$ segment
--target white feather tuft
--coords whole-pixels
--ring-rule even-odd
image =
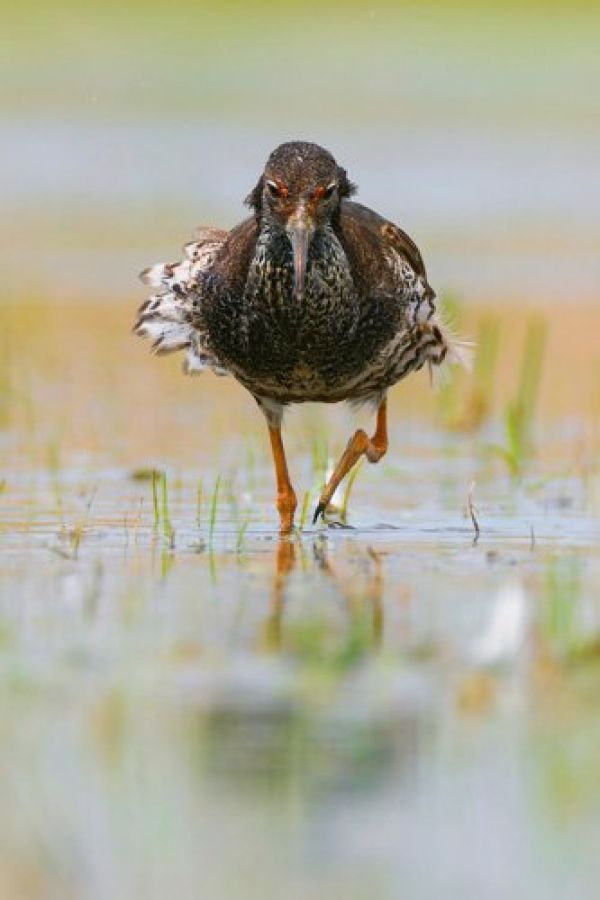
[[[144,283],[154,287],[160,287],[164,285],[166,277],[168,278],[172,270],[172,266],[165,263],[158,263],[147,268],[141,272],[139,278]]]
[[[457,338],[438,313],[432,321],[441,331],[443,345],[446,351],[443,360],[430,359],[428,365],[431,384],[434,389],[439,389],[447,383],[450,365],[458,365],[470,373],[473,365],[475,346],[473,342]]]
[[[187,352],[183,365],[183,370],[186,375],[197,375],[202,373],[210,366],[210,360],[205,357],[199,355],[193,347],[190,347]]]
[[[183,369],[190,374],[198,374],[208,367],[218,374],[229,374],[203,345],[204,336],[194,318],[195,293],[198,289],[199,274],[210,267],[227,237],[227,232],[217,228],[201,227],[196,233],[193,240],[185,245],[183,258],[180,262],[156,264],[144,270],[140,275],[142,282],[158,289],[140,308],[134,331],[137,335],[149,338],[153,341],[153,349],[157,354],[169,353],[179,350],[187,350]]]

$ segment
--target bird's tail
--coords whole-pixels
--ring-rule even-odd
[[[440,336],[437,352],[428,361],[428,365],[431,384],[436,389],[442,387],[447,381],[450,365],[457,365],[463,368],[468,372],[472,370],[475,348],[474,342],[457,337],[451,328],[438,312],[430,324],[437,329]]]

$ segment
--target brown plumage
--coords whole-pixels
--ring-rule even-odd
[[[281,529],[288,532],[292,526],[296,500],[287,471],[280,430],[283,409],[287,404],[306,401],[371,403],[378,409],[377,430],[371,440],[361,430],[354,435],[322,494],[314,518],[322,515],[340,481],[363,453],[374,463],[387,451],[386,394],[389,387],[426,363],[436,367],[446,360],[466,361],[465,347],[452,341],[439,316],[419,250],[405,232],[366,207],[348,199],[355,189],[328,151],[303,141],[280,145],[270,156],[264,171],[247,200],[254,214],[229,232],[203,227],[185,250],[185,259],[179,264],[154,266],[142,273],[142,280],[160,289],[140,309],[135,333],[152,338],[156,352],[186,351],[185,370],[192,374],[209,368],[220,374],[231,374],[252,393],[267,418],[276,470]]]

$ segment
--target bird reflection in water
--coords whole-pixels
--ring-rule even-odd
[[[396,790],[399,773],[406,772],[406,784],[414,784],[414,770],[420,747],[420,720],[412,703],[400,703],[381,693],[380,669],[371,670],[367,663],[381,647],[384,634],[383,592],[384,574],[381,556],[371,548],[332,544],[321,536],[310,540],[281,538],[274,549],[268,613],[259,627],[259,648],[272,658],[257,680],[234,680],[218,692],[203,713],[200,733],[202,741],[201,767],[213,777],[223,776],[230,786],[233,779],[255,789],[266,789],[272,797],[298,791],[300,785],[317,805],[326,794],[339,798],[378,787],[393,775]],[[356,548],[349,564],[345,551]]]
[[[349,630],[354,637],[360,632],[360,648],[363,653],[377,651],[382,643],[384,631],[384,616],[383,601],[384,579],[381,555],[370,547],[358,557],[358,562],[367,566],[368,578],[358,591],[354,573],[343,572],[333,561],[328,550],[327,540],[320,536],[313,540],[311,545],[313,565],[326,583],[323,587],[331,587],[342,600],[347,614]],[[306,544],[281,537],[277,544],[269,614],[264,623],[262,648],[268,652],[280,652],[284,646],[284,625],[286,598],[290,577],[296,568],[300,558],[303,570],[310,566],[306,551]]]

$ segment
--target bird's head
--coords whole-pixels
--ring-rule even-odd
[[[332,155],[325,149],[313,143],[295,141],[280,145],[272,152],[267,161],[264,172],[246,201],[261,221],[266,221],[272,229],[278,230],[287,235],[292,248],[294,271],[294,293],[299,298],[303,297],[309,246],[317,231],[338,215],[341,200],[355,192],[355,187],[348,179],[345,170],[338,165]]]

